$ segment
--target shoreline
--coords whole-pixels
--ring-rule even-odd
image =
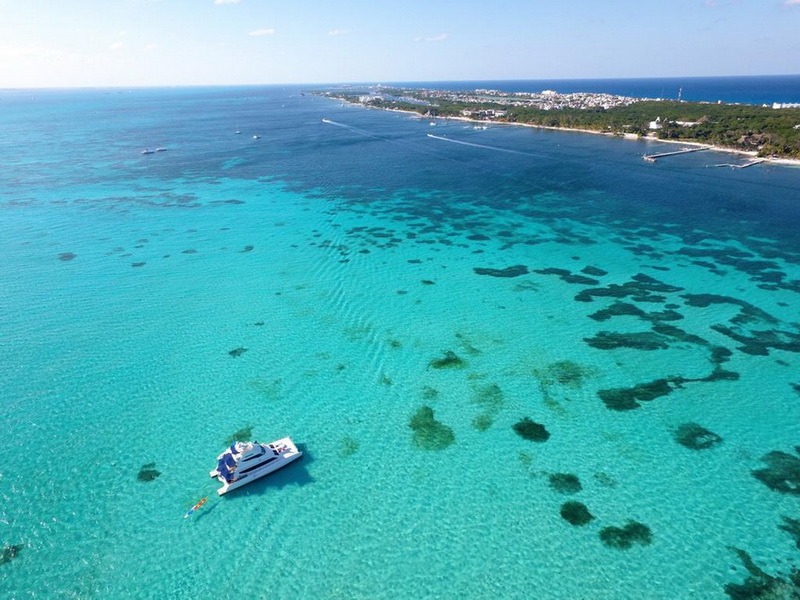
[[[664,139],[648,136],[629,137],[625,134],[585,129],[547,126],[527,123],[472,119],[468,117],[446,116],[436,116],[432,120],[443,119],[488,125],[517,126],[556,131],[580,133],[606,136],[627,141],[650,142],[656,142],[670,144],[680,144],[689,146],[706,148],[710,151],[745,156],[753,159],[758,158],[756,151],[751,151],[712,145],[694,141]],[[368,106],[358,103],[345,101],[349,105],[369,109],[408,114],[422,119],[429,118],[416,111]],[[762,163],[800,168],[800,159],[762,157]]]

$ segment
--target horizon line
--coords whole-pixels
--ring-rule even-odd
[[[428,83],[500,82],[561,81],[613,81],[636,80],[668,80],[719,79],[785,77],[800,77],[800,73],[772,73],[774,74],[742,75],[720,75],[654,76],[638,77],[634,76],[616,77],[561,77],[472,79],[388,80],[356,80],[320,82],[229,83],[161,84],[102,84],[38,86],[22,86],[0,87],[0,91],[35,90],[93,90],[176,88],[252,87],[287,86],[321,86],[344,85],[373,85],[407,83],[423,84]]]

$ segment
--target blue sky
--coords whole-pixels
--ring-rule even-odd
[[[426,2],[388,2],[381,0],[37,0],[0,0],[0,87],[252,84],[363,81],[396,81],[800,74],[800,0],[575,0],[558,2],[539,0],[492,2],[472,0],[430,0]]]

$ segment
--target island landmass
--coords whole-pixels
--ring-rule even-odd
[[[537,92],[510,92],[488,89],[464,90],[447,90],[379,86],[351,87],[320,93],[324,96],[363,106],[414,113],[427,118],[452,118],[483,123],[502,123],[612,135],[633,139],[646,139],[704,145],[713,149],[746,154],[755,159],[800,165],[800,104],[757,105],[684,101],[679,99],[650,99],[589,92],[562,94],[550,89]]]

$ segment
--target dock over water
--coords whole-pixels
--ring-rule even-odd
[[[713,165],[716,167],[729,167],[733,169],[743,169],[766,161],[766,158],[756,158],[742,164],[734,164],[726,163]]]
[[[661,153],[650,155],[643,155],[643,159],[648,162],[655,162],[659,158],[701,151],[710,149],[709,147],[705,147],[688,148],[675,151]]]

